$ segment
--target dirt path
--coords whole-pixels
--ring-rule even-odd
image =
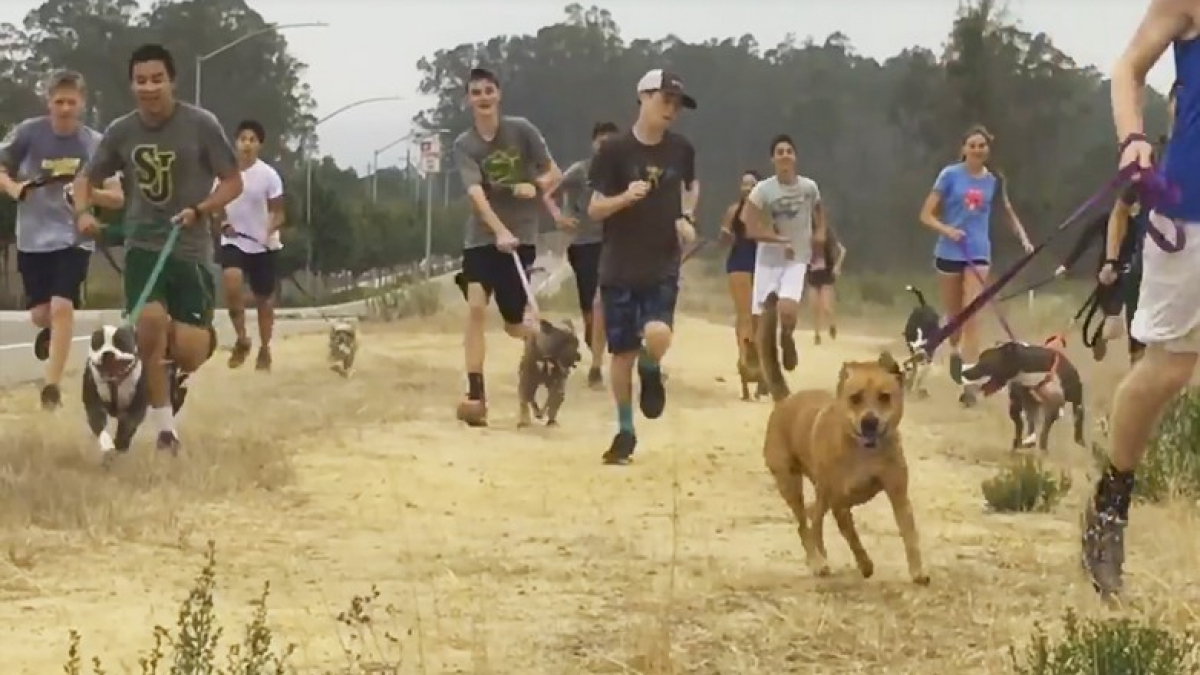
[[[640,449],[631,467],[600,466],[615,420],[606,394],[588,391],[576,373],[559,429],[516,429],[511,384],[518,346],[496,333],[488,336],[493,427],[468,431],[451,419],[461,379],[456,320],[441,319],[398,328],[368,328],[359,377],[343,383],[322,368],[323,336],[289,338],[277,347],[277,369],[270,379],[217,366],[198,384],[188,429],[224,424],[231,407],[238,412],[232,433],[255,433],[264,445],[288,426],[294,476],[264,489],[211,490],[203,503],[188,504],[184,490],[154,513],[154,528],[131,533],[109,525],[60,532],[37,526],[7,533],[8,560],[0,560],[0,633],[7,673],[60,673],[68,628],[82,632],[86,651],[103,655],[112,673],[134,668],[156,622],[171,625],[210,537],[218,543],[221,612],[236,636],[251,599],[268,579],[277,640],[296,641],[303,672],[339,672],[350,632],[333,617],[374,585],[394,613],[378,612],[378,630],[400,636],[393,649],[363,648],[369,659],[402,661],[402,673],[859,673],[1003,673],[1009,644],[1027,639],[1034,619],[1055,620],[1065,606],[1094,607],[1077,569],[1075,516],[1089,484],[1080,470],[1073,493],[1057,514],[1016,517],[986,515],[978,486],[1007,455],[1008,430],[998,400],[964,413],[944,386],[927,402],[910,402],[903,430],[914,475],[912,489],[932,587],[910,585],[889,508],[883,500],[865,506],[858,518],[864,543],[876,562],[876,578],[861,581],[835,528],[826,528],[834,577],[815,581],[805,568],[793,523],[761,463],[761,432],[770,404],[737,401],[729,328],[682,318],[676,350],[666,363],[671,376],[667,413],[658,422],[639,421]],[[1185,620],[1200,591],[1186,580],[1200,548],[1178,528],[1195,528],[1185,513],[1146,508],[1135,514],[1130,577],[1150,613]],[[793,386],[832,386],[842,360],[876,356],[880,341],[847,336],[835,343],[805,348]],[[0,402],[2,424],[34,423],[14,393]],[[1087,460],[1062,433],[1052,454],[1055,461],[1080,468]],[[128,483],[108,493],[115,509],[140,498]],[[99,480],[72,449],[83,486]],[[231,455],[219,455],[205,470],[220,475]]]

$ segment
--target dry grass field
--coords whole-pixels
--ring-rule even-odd
[[[492,427],[471,431],[453,421],[453,408],[462,387],[459,306],[427,320],[365,325],[359,373],[342,381],[323,367],[324,335],[289,337],[276,347],[276,371],[267,376],[214,363],[197,377],[182,424],[186,449],[178,459],[155,455],[149,434],[110,470],[100,468],[75,401],[54,416],[34,411],[36,393],[28,388],[0,393],[0,630],[5,675],[62,673],[70,629],[79,631],[86,656],[100,655],[109,673],[135,672],[156,624],[171,627],[212,540],[217,547],[217,610],[229,640],[237,641],[264,582],[270,582],[270,624],[276,643],[296,643],[293,663],[299,672],[559,674],[1009,673],[1008,648],[1025,644],[1037,621],[1054,628],[1067,607],[1089,616],[1104,612],[1079,572],[1077,514],[1091,487],[1089,450],[1074,446],[1060,423],[1047,461],[1075,476],[1073,490],[1059,507],[1046,514],[994,515],[985,510],[979,484],[1009,460],[1009,428],[1000,396],[969,412],[957,407],[948,378],[939,375],[930,400],[909,402],[903,430],[912,472],[912,493],[932,586],[911,585],[890,509],[882,499],[863,508],[856,519],[877,574],[863,581],[835,527],[825,528],[834,576],[815,580],[806,569],[793,522],[761,461],[761,439],[770,403],[738,401],[732,332],[723,318],[727,301],[717,283],[696,278],[671,356],[668,411],[655,423],[639,419],[640,449],[630,467],[600,466],[615,420],[606,394],[588,390],[576,372],[558,428],[517,429],[514,384],[518,346],[495,329],[488,336]],[[1179,504],[1135,508],[1129,546],[1130,615],[1195,627],[1200,595],[1194,572],[1200,556],[1195,512]],[[899,351],[899,320],[894,312],[859,313],[837,342],[805,347],[792,386],[832,387],[842,360],[872,358],[884,347]],[[1100,368],[1078,352],[1095,412],[1104,407],[1120,370],[1118,353]],[[337,619],[354,601],[378,592],[371,627]],[[1062,317],[1054,307],[1024,326]]]

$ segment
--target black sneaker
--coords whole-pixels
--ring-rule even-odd
[[[665,408],[666,396],[663,375],[661,368],[649,369],[638,368],[640,382],[639,401],[640,410],[647,419],[657,419],[662,415]]]
[[[949,360],[949,374],[954,383],[961,385],[963,382],[963,359],[959,353],[952,353]]]
[[[159,432],[156,442],[156,446],[157,450],[162,451],[169,452],[173,454],[177,453],[181,447],[181,443],[176,433],[171,431],[164,430]]]
[[[1095,507],[1094,499],[1089,499],[1084,515],[1082,538],[1082,566],[1089,576],[1094,589],[1105,599],[1120,593],[1122,586],[1123,563],[1125,555],[1124,537],[1127,521],[1111,511],[1098,511]]]
[[[783,368],[789,372],[794,371],[798,364],[798,354],[793,334],[784,332],[780,336],[780,341],[782,364]]]
[[[41,391],[40,397],[43,410],[50,411],[58,409],[62,406],[62,401],[61,392],[59,386],[54,384],[46,384]]]
[[[591,367],[588,372],[587,381],[588,386],[594,389],[599,389],[603,387],[603,378],[601,370],[599,367]]]
[[[1107,353],[1107,340],[1102,336],[1097,336],[1092,347],[1092,353],[1094,360],[1098,362],[1103,361]]]
[[[603,463],[613,465],[624,465],[630,463],[631,459],[636,447],[637,440],[635,435],[631,432],[621,431],[616,434],[613,439],[609,448],[602,457]]]
[[[33,349],[34,349],[35,358],[39,361],[46,361],[49,357],[51,337],[51,332],[49,328],[45,328],[40,330],[35,338]]]
[[[836,340],[838,333],[837,326],[831,324],[829,328],[829,336],[831,340]]]

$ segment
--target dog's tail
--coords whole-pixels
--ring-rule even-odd
[[[791,394],[782,370],[779,357],[778,343],[779,325],[777,309],[778,301],[778,296],[772,292],[765,301],[759,324],[757,345],[763,375],[773,400],[777,402],[782,401]]]
[[[909,292],[914,294],[918,300],[919,306],[926,307],[927,303],[925,298],[923,294],[919,289],[914,286],[910,284],[905,286],[905,290]]]

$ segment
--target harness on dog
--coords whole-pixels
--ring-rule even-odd
[[[1045,388],[1057,380],[1057,371],[1064,356],[1063,351],[1066,347],[1066,341],[1062,333],[1051,337],[1045,341],[1044,346],[1052,351],[1052,361],[1045,376],[1036,384],[1029,389],[1040,403],[1045,403],[1046,393]]]
[[[977,297],[953,317],[949,317],[937,333],[929,338],[915,358],[928,362],[938,346],[961,328],[963,324],[977,313],[1020,273],[1031,261],[1068,228],[1079,221],[1087,212],[1100,203],[1112,192],[1127,187],[1137,178],[1135,185],[1144,208],[1158,204],[1179,201],[1178,189],[1168,183],[1161,173],[1154,170],[1144,171],[1132,163],[1123,168],[1111,179],[1086,200],[1031,251],[1024,255],[990,285],[983,288]],[[1174,242],[1154,227],[1147,228],[1146,234],[1165,252],[1171,253],[1181,251],[1186,241],[1183,226],[1178,220],[1172,220],[1176,236]]]

